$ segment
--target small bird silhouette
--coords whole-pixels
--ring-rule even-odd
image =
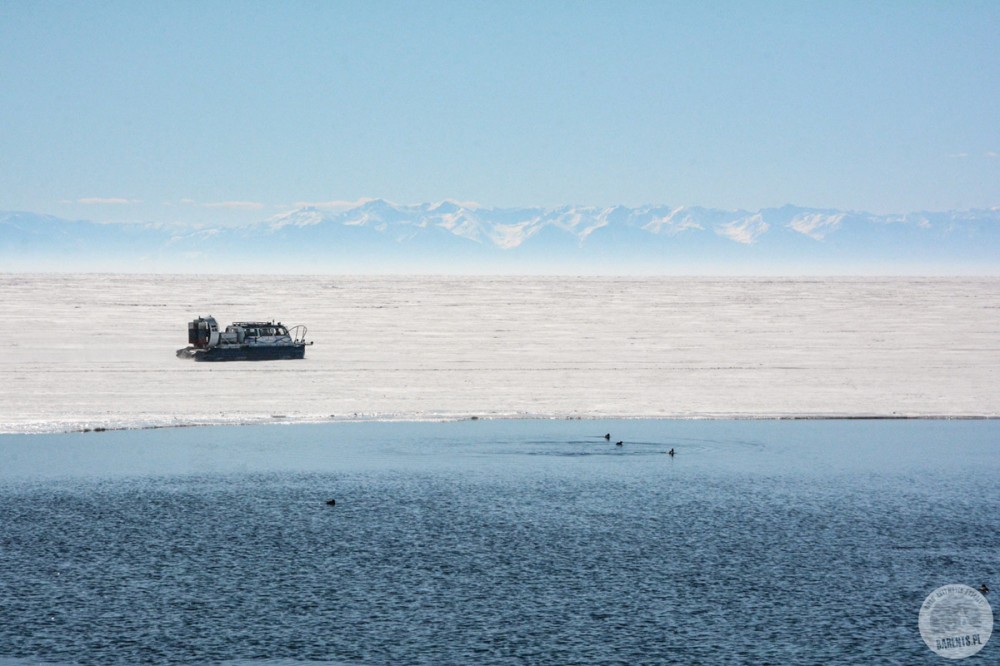
[[[328,499],[326,502],[327,505],[331,506],[335,506],[336,504],[336,500],[334,499]]]
[[[604,435],[604,439],[608,441],[610,441],[610,433],[608,433]]]
[[[623,445],[623,441],[617,441],[615,445],[617,446],[621,446]]]
[[[672,448],[667,452],[672,458],[675,454],[675,452],[674,448]]]

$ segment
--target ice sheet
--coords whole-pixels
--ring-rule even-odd
[[[636,278],[274,277],[249,274],[237,276],[35,275],[0,274],[0,295],[6,323],[0,358],[0,432],[46,432],[89,428],[150,427],[200,424],[374,419],[682,417],[1000,416],[1000,279],[720,279]],[[315,344],[301,361],[198,363],[175,358],[175,350],[186,345],[186,321],[209,313],[220,321],[279,318],[285,324],[305,323]]]

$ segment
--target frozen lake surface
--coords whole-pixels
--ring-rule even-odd
[[[80,429],[290,421],[450,419],[468,417],[550,417],[989,416],[1000,416],[1000,279],[793,279],[345,277],[62,275],[0,274],[0,295],[8,328],[0,344],[0,432],[48,432]],[[212,314],[220,321],[277,318],[287,324],[305,323],[315,344],[302,361],[211,364],[177,360],[175,350],[186,345],[186,323],[198,315]]]
[[[918,610],[931,590],[953,583],[1000,588],[1000,421],[811,421],[480,420],[445,423],[346,423],[0,436],[0,664],[222,663],[267,666],[308,663],[391,665],[512,664],[941,664],[918,632]],[[995,635],[970,663],[1000,663],[1000,642]]]

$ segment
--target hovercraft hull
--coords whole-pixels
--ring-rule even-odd
[[[229,347],[217,347],[208,349],[180,350],[178,356],[204,362],[233,361],[259,361],[304,359],[305,345],[287,346]]]

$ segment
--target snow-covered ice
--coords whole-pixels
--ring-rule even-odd
[[[250,274],[236,276],[36,275],[0,274],[0,295],[6,322],[0,359],[0,432],[49,432],[75,429],[356,419],[684,417],[999,416],[1000,408],[1000,279],[794,279],[347,277],[276,277]],[[186,345],[186,322],[209,313],[220,321],[278,318],[287,325],[305,323],[314,342],[303,361],[200,363],[175,358],[175,350]]]

